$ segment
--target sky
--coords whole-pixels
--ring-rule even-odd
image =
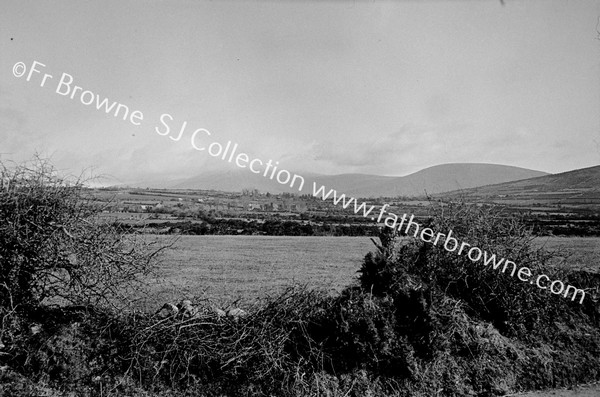
[[[0,20],[0,161],[25,161],[37,154],[47,157],[61,170],[76,174],[86,170],[123,182],[161,178],[178,178],[237,167],[194,148],[189,137],[198,128],[197,145],[230,141],[251,158],[279,161],[280,167],[298,172],[330,174],[357,173],[401,176],[442,163],[486,163],[503,164],[556,173],[600,164],[600,0],[482,1],[219,1],[71,1],[41,2],[4,0]],[[85,104],[93,98],[120,103],[143,115],[143,120],[129,120]],[[61,87],[65,96],[57,92],[65,72],[74,81]],[[186,129],[180,141],[171,139],[186,121]],[[159,121],[164,113],[171,132]],[[83,88],[70,98],[75,85]],[[45,73],[51,76],[41,85]]]

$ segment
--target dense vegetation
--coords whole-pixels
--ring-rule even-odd
[[[207,215],[199,217],[201,220],[183,218],[175,221],[155,221],[146,223],[138,221],[134,224],[120,221],[115,223],[115,227],[132,232],[144,230],[148,233],[196,235],[235,235],[308,236],[378,236],[378,226],[368,219],[361,216],[303,216],[307,219],[294,220],[271,217],[267,219],[262,219],[260,214],[254,214],[256,219],[222,218],[217,218]],[[503,216],[510,218],[518,217],[524,225],[528,226],[533,236],[600,236],[600,215],[590,214],[554,215],[550,216],[532,215],[527,213],[503,211]],[[417,216],[418,220],[424,216]]]
[[[318,224],[286,220],[272,219],[261,222],[236,219],[212,219],[205,222],[182,221],[158,222],[134,226],[118,222],[113,225],[117,228],[131,232],[143,230],[148,233],[195,235],[258,235],[283,236],[376,236],[378,232],[378,226],[371,224],[336,224],[328,223]]]
[[[383,228],[374,251],[365,256],[358,281],[335,297],[305,288],[293,288],[250,309],[249,316],[237,319],[217,317],[206,302],[195,302],[200,312],[193,319],[181,316],[161,317],[116,304],[113,296],[126,303],[130,287],[145,278],[158,251],[121,238],[120,231],[108,225],[98,226],[76,185],[69,185],[46,169],[17,167],[3,170],[0,197],[0,261],[3,292],[0,303],[0,393],[7,395],[63,395],[71,391],[78,396],[424,396],[493,396],[521,390],[560,386],[600,379],[600,314],[598,303],[600,276],[582,271],[565,272],[544,267],[549,256],[531,246],[531,234],[523,224],[488,207],[462,205],[434,208],[427,226],[442,231],[451,228],[457,237],[485,249],[586,289],[588,296],[581,306],[472,263],[467,259],[415,239],[400,238]],[[55,273],[66,274],[57,288],[52,282]],[[59,305],[50,305],[52,298],[67,299]]]
[[[322,216],[313,216],[302,214],[300,219],[283,219],[277,216],[273,216],[263,219],[262,214],[253,214],[254,219],[246,219],[222,217],[217,219],[209,214],[204,214],[190,219],[182,216],[180,220],[143,222],[137,221],[133,223],[118,221],[113,225],[124,231],[135,232],[143,231],[147,233],[187,235],[245,235],[300,236],[377,236],[379,228],[374,222],[361,216],[336,215]],[[600,216],[592,213],[583,213],[567,215],[532,215],[526,212],[506,209],[501,214],[507,218],[519,218],[522,223],[528,227],[533,236],[548,236],[583,237],[600,236]],[[418,220],[426,219],[424,215],[415,215]]]

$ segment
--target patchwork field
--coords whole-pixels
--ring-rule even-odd
[[[298,237],[276,236],[179,236],[173,247],[167,251],[161,272],[163,278],[153,285],[151,306],[186,298],[207,299],[219,304],[236,300],[249,304],[264,296],[276,294],[286,287],[295,284],[304,284],[333,292],[338,291],[352,282],[366,253],[376,248],[368,237]],[[584,238],[541,237],[535,243],[556,254],[555,264],[600,271],[600,238]],[[162,236],[148,236],[159,242],[165,242],[174,237]]]

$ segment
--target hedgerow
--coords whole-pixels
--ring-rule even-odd
[[[127,304],[130,282],[137,283],[156,258],[156,251],[143,249],[125,240],[120,230],[93,222],[96,208],[84,199],[79,185],[68,184],[45,169],[18,169],[16,174],[4,169],[0,202],[1,274],[4,291],[0,297],[0,391],[3,395],[152,396],[462,396],[466,395],[491,396],[526,390],[561,386],[600,379],[600,316],[597,303],[600,276],[584,271],[551,268],[548,254],[533,247],[530,231],[517,219],[508,217],[493,207],[458,204],[432,206],[432,214],[425,226],[441,231],[452,229],[457,238],[587,290],[586,301],[581,305],[543,291],[416,238],[396,235],[384,227],[373,252],[366,254],[356,282],[334,296],[305,287],[295,287],[246,308],[248,316],[237,318],[216,315],[207,301],[193,302],[198,312],[193,316],[173,315],[164,317],[137,310],[129,304],[114,305],[114,295]],[[44,280],[63,268],[72,276],[58,289]],[[63,298],[62,304],[49,305],[43,300],[48,297]],[[125,277],[119,280],[116,270],[123,269]]]

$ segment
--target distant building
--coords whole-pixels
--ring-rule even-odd
[[[261,209],[261,205],[258,203],[248,203],[248,207],[247,205],[248,210],[252,211],[255,210],[259,210]]]

